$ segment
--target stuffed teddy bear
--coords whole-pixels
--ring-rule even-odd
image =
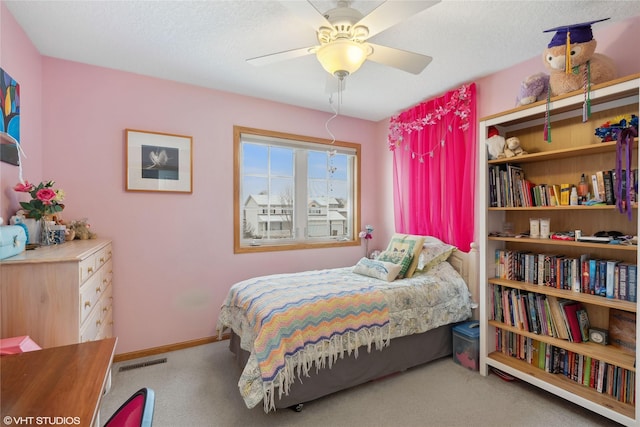
[[[543,61],[550,74],[549,84],[552,96],[557,96],[583,88],[589,82],[593,85],[614,79],[618,74],[611,58],[595,52],[597,43],[593,36],[590,25],[610,18],[551,29],[544,32],[557,31],[543,54]]]
[[[530,104],[538,101],[545,100],[547,97],[549,89],[549,75],[545,73],[538,73],[528,77],[521,83],[519,92],[516,101],[516,107]]]
[[[506,145],[502,154],[499,158],[505,158],[503,157],[509,158],[521,155],[528,154],[525,150],[521,147],[519,139],[516,137],[511,137],[506,139]]]
[[[82,220],[77,220],[73,221],[68,225],[68,229],[75,234],[75,239],[83,240],[92,239],[96,238],[98,236],[90,230],[90,226],[88,223],[86,218]]]

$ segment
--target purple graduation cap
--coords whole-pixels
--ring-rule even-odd
[[[570,25],[557,27],[543,31],[544,32],[550,32],[554,31],[556,32],[548,46],[548,48],[565,45],[569,45],[572,43],[582,43],[587,42],[593,39],[591,27],[592,24],[604,21],[611,18],[602,19],[588,22]]]

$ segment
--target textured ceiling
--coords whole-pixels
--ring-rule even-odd
[[[368,61],[355,73],[348,77],[340,106],[336,95],[331,96],[326,91],[327,75],[313,55],[258,67],[248,64],[246,59],[271,53],[317,45],[314,29],[277,1],[12,1],[2,0],[42,55],[177,81],[329,112],[339,107],[340,114],[376,121],[389,117],[417,103],[465,83],[539,55],[552,36],[543,29],[611,17],[593,29],[597,39],[597,29],[632,16],[640,15],[640,1],[470,1],[444,0],[371,38],[370,42],[433,56],[433,61],[421,74],[415,75]],[[351,6],[366,14],[383,2],[358,0],[351,2]],[[337,1],[312,1],[312,5],[322,12],[336,7]]]

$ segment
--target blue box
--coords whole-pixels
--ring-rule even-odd
[[[25,250],[26,238],[26,233],[22,227],[15,225],[4,226],[0,226],[0,260],[19,254]]]
[[[457,325],[453,327],[453,358],[454,362],[471,370],[479,371],[479,342],[480,330],[478,321],[469,321]]]

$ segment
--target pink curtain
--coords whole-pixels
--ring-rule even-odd
[[[474,237],[474,200],[477,156],[476,86],[472,82],[442,96],[422,103],[392,118],[390,122],[388,142],[394,157],[394,200],[396,232],[402,233],[434,236],[467,252]]]

